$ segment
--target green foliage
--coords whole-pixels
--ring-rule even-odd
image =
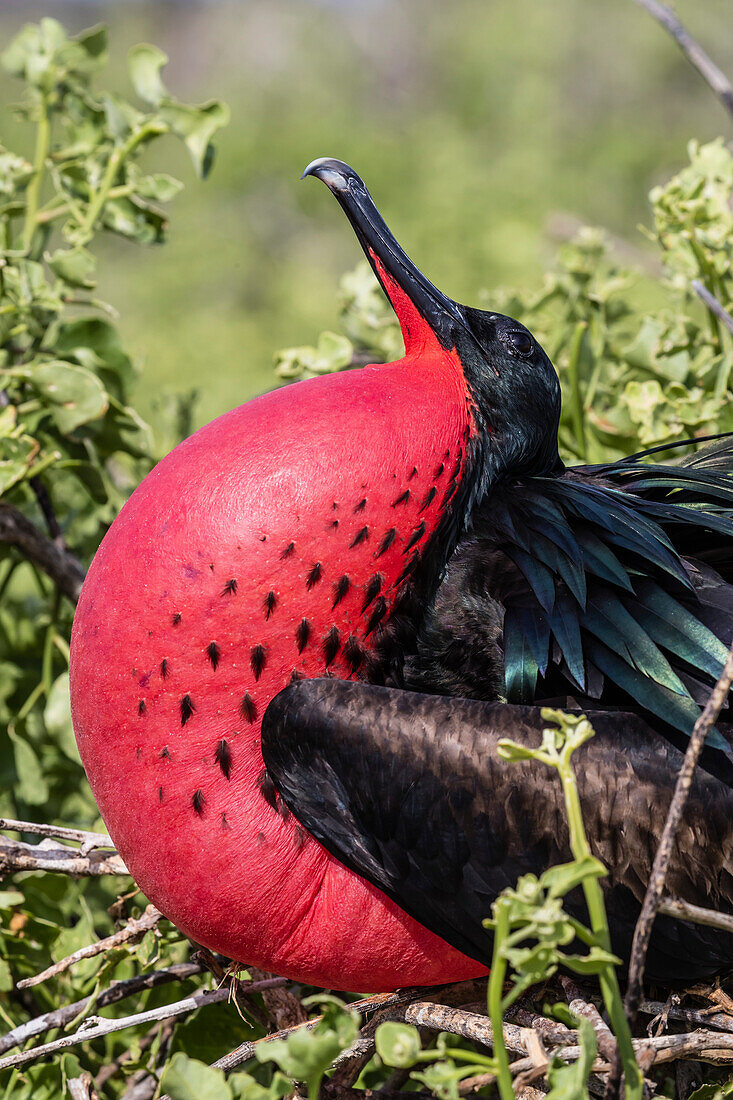
[[[199,175],[205,175],[212,161],[212,135],[227,119],[226,107],[216,101],[194,108],[168,94],[159,75],[166,57],[152,45],[132,48],[128,58],[129,77],[139,103],[95,87],[95,79],[107,61],[107,35],[100,25],[71,38],[54,18],[23,28],[1,55],[3,68],[26,84],[19,115],[34,135],[34,162],[0,146],[0,498],[22,510],[42,528],[50,504],[70,545],[87,560],[128,494],[152,464],[151,431],[129,402],[135,371],[114,323],[115,310],[95,296],[97,238],[108,231],[142,244],[162,242],[167,224],[160,205],[172,199],[183,185],[169,174],[143,169],[140,158],[169,133],[184,141]],[[0,555],[0,727],[1,812],[23,818],[28,808],[43,805],[63,819],[91,822],[97,815],[82,779],[69,716],[66,667],[72,610],[39,573],[6,547]]]
[[[171,176],[143,168],[140,157],[154,155],[163,136],[170,133],[186,144],[199,176],[210,167],[212,134],[226,120],[226,109],[217,102],[194,108],[172,98],[159,80],[163,54],[146,45],[130,51],[128,72],[140,105],[93,85],[107,58],[107,31],[98,26],[71,38],[55,19],[25,27],[7,46],[1,58],[3,67],[26,85],[19,113],[35,148],[32,163],[14,151],[0,146],[0,497],[43,529],[51,508],[70,547],[87,562],[117,511],[153,461],[151,431],[131,404],[130,393],[136,374],[116,326],[114,309],[96,297],[96,247],[102,235],[112,233],[144,245],[165,240],[166,219],[159,205],[174,197],[182,185]],[[48,580],[14,549],[0,547],[0,813],[8,817],[54,820],[93,827],[100,820],[81,767],[71,725],[68,686],[69,638],[73,609]],[[140,912],[128,906],[109,912],[119,888],[129,889],[129,879],[86,882],[31,873],[0,893],[0,1012],[8,1029],[27,1019],[28,1005],[10,994],[16,982],[114,929],[113,913]],[[42,1011],[91,994],[85,1015],[93,1014],[95,997],[114,978],[122,978],[188,957],[188,946],[176,930],[165,924],[139,943],[82,963],[34,991],[34,1004]],[[14,1074],[5,1096],[59,1097],[64,1076],[79,1074],[79,1060],[69,1054],[62,1060]],[[130,1048],[133,1068],[152,1055],[139,1050],[139,1035],[112,1037],[83,1060],[93,1070]],[[154,1006],[181,995],[180,986],[143,992],[123,1013]]]
[[[592,1024],[587,1019],[568,1013],[566,1023],[577,1029],[581,1056],[572,1064],[563,1063],[557,1054],[553,1055],[548,1068],[547,1077],[550,1088],[547,1094],[549,1100],[578,1100],[589,1096],[587,1084],[596,1055],[596,1039]],[[563,1008],[567,1006],[554,1006]]]
[[[220,102],[191,106],[171,97],[161,76],[167,58],[154,45],[135,46],[128,55],[129,99],[94,84],[107,59],[106,31],[96,27],[70,38],[54,19],[22,30],[2,54],[5,70],[26,85],[20,116],[33,136],[31,155],[0,147],[0,495],[43,526],[42,497],[48,493],[68,543],[86,562],[124,499],[152,463],[151,433],[131,401],[136,372],[118,328],[115,311],[96,296],[97,264],[105,235],[134,244],[161,244],[168,228],[162,206],[179,194],[181,182],[152,161],[172,162],[165,136],[177,137],[201,178],[211,169],[213,138],[228,116]],[[721,142],[690,147],[690,164],[665,187],[652,192],[652,239],[661,251],[661,273],[650,276],[617,261],[613,240],[589,229],[561,248],[555,268],[534,292],[484,296],[487,307],[505,309],[531,324],[557,361],[566,400],[560,436],[566,457],[604,459],[643,445],[729,425],[730,338],[689,289],[695,278],[730,307],[731,155]],[[79,763],[68,710],[67,669],[71,609],[45,578],[14,552],[3,550],[0,564],[0,813],[96,826],[99,820]],[[17,877],[0,892],[0,1014],[9,1028],[35,1013],[90,996],[70,1027],[97,1013],[97,997],[110,983],[188,958],[190,945],[165,921],[140,942],[83,962],[34,990],[32,1009],[14,993],[16,982],[113,929],[117,916],[140,914],[142,898],[115,899],[130,880],[75,881],[32,873]],[[597,904],[600,865],[581,849],[571,863],[522,880],[498,899],[493,914],[498,974],[512,972],[512,987],[491,990],[494,1014],[561,965],[601,977],[612,1018],[619,1008],[609,975],[613,966]],[[242,1039],[262,1036],[262,1026],[240,1018],[234,1006],[220,1003],[178,1025],[158,1092],[179,1100],[281,1100],[298,1080],[314,1098],[333,1058],[357,1035],[358,1018],[347,1006],[330,1001],[320,1023],[258,1048],[257,1061],[229,1077],[207,1065]],[[340,332],[325,332],[312,347],[290,348],[277,359],[283,380],[343,369],[354,361],[395,359],[401,352],[400,334],[366,263],[342,280]],[[132,1073],[158,1065],[162,1040],[141,1027],[110,1036],[53,1061],[13,1073],[0,1084],[7,1098],[50,1100],[64,1093],[68,1079],[126,1056],[102,1095],[121,1096]],[[500,1047],[489,1057],[464,1047],[455,1036],[441,1034],[427,1051],[412,1026],[388,1022],[377,1031],[378,1057],[365,1072],[383,1084],[390,1066],[412,1068],[415,1083],[455,1100],[460,1082],[478,1072],[504,1074]],[[414,147],[424,197],[444,187],[434,155],[462,163],[461,179],[484,195],[487,169],[485,151],[470,164],[454,137],[431,124]],[[569,819],[579,843],[583,833],[566,768],[572,747],[591,730],[558,717],[533,757],[556,768],[567,786]],[[587,1021],[567,1019],[578,1030],[583,1057],[571,1066],[554,1059],[549,1073],[550,1097],[583,1097],[596,1043]],[[452,264],[485,262],[488,237],[466,233],[476,222],[476,210],[451,193],[444,232],[458,247]],[[247,115],[247,147],[288,146],[292,95],[278,105],[269,89],[260,133]],[[491,208],[494,248],[527,253],[528,226],[512,218],[526,200],[511,187],[504,212]],[[176,288],[190,281],[189,266],[150,295],[147,337],[170,342]],[[170,446],[191,431],[193,396],[160,397],[157,410]],[[103,1014],[125,1015],[180,998],[194,987],[180,983],[144,992]],[[545,172],[542,148],[527,139],[519,162],[491,157],[488,170],[521,181],[527,157],[536,156]],[[579,884],[589,897],[590,929],[571,920],[562,899]],[[232,207],[223,205],[226,228],[218,243],[228,263],[254,244],[231,233]],[[482,35],[473,35],[483,54],[477,69],[470,42],[461,41],[467,72],[485,72]],[[276,285],[277,316],[290,289],[302,279]],[[123,282],[132,282],[129,255],[117,252]],[[262,328],[272,321],[264,293],[257,301]],[[244,344],[231,316],[228,353]],[[220,319],[205,315],[207,344]],[[507,758],[521,758],[528,750],[505,744]],[[541,101],[542,130],[557,144]],[[470,86],[470,109],[487,96]],[[265,205],[254,184],[247,199]],[[701,1098],[728,1094],[708,1086]],[[324,118],[311,110],[320,137]],[[242,301],[230,292],[239,322]],[[412,180],[410,205],[421,206]],[[298,318],[307,287],[291,312]],[[405,180],[392,192],[403,202]]]
[[[336,1057],[354,1041],[358,1034],[359,1020],[357,1013],[349,1010],[334,996],[320,995],[304,999],[303,1004],[307,1006],[315,1003],[323,1005],[323,1014],[313,1029],[299,1029],[282,1040],[275,1040],[257,1047],[256,1058],[260,1063],[274,1061],[292,1080],[304,1082],[310,1100],[317,1100],[322,1079]]]
[[[646,232],[661,251],[659,274],[652,277],[614,260],[612,241],[600,230],[585,228],[559,250],[556,265],[537,290],[528,293],[485,291],[478,296],[483,307],[511,314],[534,331],[557,367],[564,396],[559,439],[564,457],[571,461],[607,461],[640,449],[684,437],[733,430],[733,405],[730,400],[733,339],[714,315],[699,303],[691,283],[699,279],[727,310],[733,302],[733,154],[721,139],[701,146],[694,142],[688,148],[690,163],[664,187],[656,187],[650,194],[653,229]],[[287,380],[340,369],[355,359],[379,362],[399,357],[401,344],[397,322],[364,261],[341,282],[341,339],[325,333],[317,348],[288,348],[277,356],[277,373]],[[663,308],[647,309],[649,298],[664,302]]]

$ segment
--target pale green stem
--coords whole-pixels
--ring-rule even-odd
[[[42,661],[42,680],[46,696],[50,693],[53,681],[54,639],[56,632],[60,598],[58,589],[55,589],[52,601],[50,621],[45,633]]]
[[[583,397],[581,389],[579,364],[583,341],[587,328],[587,322],[583,320],[576,324],[571,340],[569,352],[568,369],[571,399],[571,412],[576,443],[579,449],[579,454],[583,461],[587,460],[587,444],[585,430],[585,423]]]
[[[643,1077],[636,1061],[631,1034],[622,999],[614,966],[608,963],[599,974],[599,981],[603,998],[618,1045],[624,1069],[627,1100],[642,1100]],[[584,827],[580,802],[574,774],[570,761],[570,752],[566,747],[557,766],[563,789],[567,819],[569,826],[571,851],[576,860],[592,858]],[[602,891],[597,878],[588,876],[582,882],[592,930],[600,946],[606,951],[611,952],[610,936]]]
[[[509,933],[508,911],[500,900],[495,910],[496,918],[494,929],[494,947],[487,994],[488,1010],[493,1032],[493,1049],[496,1065],[497,1083],[501,1100],[514,1100],[514,1092],[508,1055],[503,1036],[503,1014],[502,995],[507,965],[502,949]]]
[[[28,253],[31,247],[33,235],[36,225],[36,219],[46,159],[50,148],[51,130],[49,107],[47,97],[42,94],[40,104],[40,115],[36,137],[36,143],[33,167],[33,174],[26,190],[26,209],[22,242],[23,250]]]
[[[118,173],[125,160],[134,150],[155,128],[144,126],[138,131],[134,133],[120,146],[114,149],[110,155],[101,185],[89,204],[86,215],[80,226],[80,237],[83,245],[92,235],[95,224],[109,198]]]

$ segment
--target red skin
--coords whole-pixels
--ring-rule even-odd
[[[473,424],[463,375],[455,355],[444,351],[400,292],[390,287],[406,335],[407,356],[396,363],[311,380],[265,395],[207,425],[166,457],[134,493],[107,534],[92,564],[77,609],[72,639],[71,692],[74,727],[86,772],[110,834],[142,891],[186,934],[215,952],[319,986],[368,992],[463,979],[485,971],[420,925],[271,807],[261,792],[260,720],[270,699],[290,681],[293,668],[312,678],[326,672],[322,638],[335,625],[342,644],[329,670],[344,678],[351,672],[342,647],[350,633],[363,640],[373,603],[362,613],[366,584],[377,571],[390,608],[411,533],[424,520],[423,549],[440,517],[440,503]],[[312,626],[309,640],[299,654],[295,630],[305,617]],[[251,654],[254,646],[265,646],[265,667],[256,679]],[[334,584],[346,573],[352,585],[334,609]],[[252,723],[240,711],[246,691],[258,711]],[[229,747],[230,768],[223,768],[216,750],[223,738]],[[375,557],[387,530],[399,531],[391,548]],[[182,726],[181,700],[187,695],[195,708]],[[318,561],[322,574],[309,590],[306,581]],[[271,590],[278,601],[269,615],[263,601]],[[352,547],[356,534],[366,526],[369,536]],[[433,484],[439,492],[420,510]],[[219,660],[207,650],[215,641]],[[394,503],[409,488],[409,500]]]

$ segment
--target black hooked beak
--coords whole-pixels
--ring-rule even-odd
[[[344,162],[329,158],[321,158],[311,162],[300,177],[315,176],[327,185],[341,205],[382,287],[394,306],[389,286],[385,283],[384,272],[410,300],[443,347],[450,349],[455,346],[456,325],[465,330],[467,324],[462,308],[436,288],[416,267],[396,240],[379,213],[362,179]]]

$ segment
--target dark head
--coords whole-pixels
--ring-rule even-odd
[[[312,162],[302,174],[316,176],[328,186],[343,208],[376,275],[400,321],[408,359],[417,357],[430,339],[437,340],[442,347],[457,354],[473,404],[475,419],[484,441],[487,471],[492,481],[503,474],[547,474],[561,467],[556,442],[561,402],[559,382],[551,362],[531,333],[520,323],[507,316],[460,305],[439,291],[414,265],[386,226],[361,178],[347,164],[326,157]]]

